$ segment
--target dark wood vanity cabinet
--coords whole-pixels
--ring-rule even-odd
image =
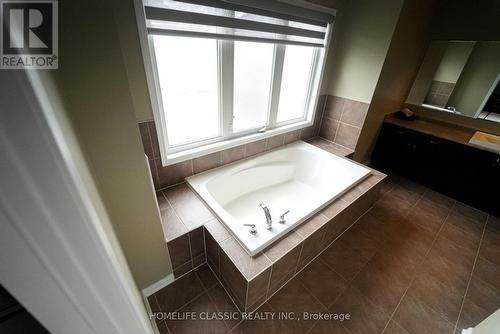
[[[399,174],[463,202],[500,217],[500,155],[448,140],[388,123],[384,123],[372,156],[372,165],[376,168]]]

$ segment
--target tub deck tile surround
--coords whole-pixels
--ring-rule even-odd
[[[228,292],[232,299],[241,311],[250,311],[261,305],[301,270],[363,214],[379,196],[385,175],[373,170],[371,175],[331,204],[276,242],[253,257],[249,255],[237,241],[215,217],[196,194],[185,183],[161,191],[158,195],[162,216],[164,228],[171,231],[164,231],[174,270],[174,276],[178,278],[206,262]],[[335,146],[323,140],[316,140],[320,145]]]
[[[301,244],[294,232],[262,253],[273,263],[271,274],[279,272],[290,282],[277,291],[272,291],[266,301],[258,308],[258,312],[324,312],[350,315],[350,319],[343,321],[249,320],[235,319],[211,324],[198,320],[167,321],[157,320],[160,333],[187,333],[200,332],[223,333],[352,333],[459,334],[462,329],[475,326],[500,307],[500,219],[471,208],[443,195],[397,177],[390,177],[382,186],[382,197],[365,214],[322,253],[296,275],[286,276],[287,271],[298,264],[294,261],[285,261],[286,266],[279,265],[287,256],[299,257],[294,253]],[[239,311],[214,273],[213,266],[204,265],[180,278],[148,298],[152,311]],[[216,220],[206,223],[206,235],[220,242],[231,237]],[[313,228],[301,232],[309,233],[322,228],[317,221]],[[263,299],[252,293],[251,299],[260,303]],[[330,210],[343,212],[342,206]]]
[[[160,209],[163,231],[173,266],[175,278],[206,262],[204,254],[198,251],[200,238],[192,238],[193,234],[200,235],[201,227],[216,218],[203,202],[184,182],[157,192],[157,200]],[[343,156],[353,153],[352,151],[320,138],[314,138],[308,142],[332,153]],[[222,153],[218,152],[213,155],[201,157],[211,161],[196,162],[197,158],[193,160],[194,166],[199,171],[204,171],[221,165]],[[364,192],[359,189],[360,185],[350,191],[349,196],[345,198],[346,202]],[[256,142],[248,145],[256,145],[248,155],[258,154],[260,144]],[[364,181],[362,186],[368,190],[373,181]],[[289,134],[292,139],[297,139],[298,135]],[[215,239],[212,238],[206,242],[211,243]],[[375,175],[366,180],[376,179]],[[220,244],[224,240],[216,240]],[[307,252],[310,246],[305,246]],[[378,176],[384,175],[376,172]],[[204,234],[203,239],[208,238]],[[203,234],[207,228],[206,225]],[[194,232],[197,228],[199,231]]]

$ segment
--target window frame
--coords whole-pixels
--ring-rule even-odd
[[[328,24],[325,36],[325,46],[321,48],[314,48],[313,56],[303,116],[299,118],[277,122],[278,108],[286,44],[274,44],[272,74],[270,90],[268,116],[265,132],[257,132],[262,126],[234,133],[232,124],[233,110],[234,40],[217,39],[218,82],[219,122],[220,136],[178,145],[170,147],[168,141],[166,117],[161,96],[161,90],[154,47],[153,36],[148,34],[146,26],[146,20],[142,0],[134,0],[136,16],[143,59],[145,67],[146,77],[159,144],[162,166],[166,166],[229,148],[268,138],[277,135],[311,126],[314,121],[319,94],[319,90],[323,79],[326,60],[334,23]],[[335,15],[335,10],[319,6],[320,10],[331,13]],[[318,6],[313,5],[316,10]]]

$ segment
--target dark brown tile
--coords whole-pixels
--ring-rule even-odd
[[[207,292],[215,304],[216,307],[219,312],[228,312],[225,314],[234,314],[239,311],[223,287],[219,284],[214,287]],[[225,323],[228,328],[233,328],[239,322],[239,318],[234,319],[224,319]]]
[[[323,225],[320,229],[317,230],[311,235],[305,239],[304,239],[298,265],[298,270],[302,269],[309,262],[319,254],[323,249],[324,244],[323,241],[325,237],[326,231],[328,227],[327,225]]]
[[[324,113],[324,117],[328,117],[332,119],[339,120],[341,119],[343,107],[344,107],[344,103],[348,100],[340,97],[329,95],[326,100],[325,108]]]
[[[186,234],[181,236],[168,242],[167,243],[168,250],[169,252],[172,265],[173,268],[176,268],[181,265],[191,260],[191,254],[188,235]]]
[[[499,266],[500,266],[500,228],[497,227],[500,226],[497,222],[498,218],[493,218],[490,215],[484,234],[480,250],[479,256]]]
[[[437,205],[441,206],[447,209],[451,208],[455,202],[455,200],[447,196],[435,191],[428,189],[424,195],[422,199],[422,201],[429,203],[427,204]]]
[[[164,235],[165,241],[170,241],[183,235],[188,233],[188,230],[184,224],[180,220],[177,216],[172,208],[169,208],[161,211],[161,218],[162,228]]]
[[[399,259],[396,254],[392,255],[384,252],[378,252],[367,264],[353,280],[352,285],[358,289],[363,295],[371,300],[375,304],[390,314],[394,311],[401,298],[411,282],[416,271],[416,267],[411,263]]]
[[[159,312],[160,314],[161,310],[156,300],[155,294],[153,294],[147,297],[148,303],[150,307],[151,313],[147,316],[151,319],[153,319],[154,318],[157,323],[162,321],[163,317],[158,314]]]
[[[344,327],[340,321],[330,320],[326,321],[318,321],[311,330],[310,333],[321,334],[329,334],[333,333],[338,334],[350,334],[350,332]]]
[[[350,226],[355,222],[352,218],[352,214],[348,211],[357,209],[354,207],[346,207],[331,219],[330,219],[324,238],[323,243],[325,246],[334,240],[344,232]],[[339,202],[339,206],[343,205]]]
[[[228,329],[223,320],[215,319],[202,319],[201,317],[202,311],[209,315],[214,314],[217,310],[216,306],[206,292],[181,309],[179,312],[186,314],[192,313],[198,317],[195,319],[186,319],[178,320],[170,319],[166,320],[167,327],[171,333],[225,333]]]
[[[262,320],[247,320],[243,321],[237,325],[232,332],[236,334],[253,334],[257,333],[276,334],[280,334],[287,333],[287,328],[285,325],[284,321],[277,320],[272,318],[271,314],[275,312],[266,302],[258,311],[265,315],[270,315]]]
[[[300,273],[297,277],[310,293],[326,307],[330,306],[342,292],[348,283],[339,275],[332,270],[320,259],[316,259],[303,270]]]
[[[177,215],[190,231],[197,228],[215,217],[212,214],[203,203],[185,184],[182,184],[166,191],[166,195],[173,207]]]
[[[484,222],[487,218],[487,214],[484,212],[460,202],[457,202],[453,208],[453,211],[458,213],[472,220],[475,220],[480,222]]]
[[[171,165],[164,167],[161,164],[161,159],[155,159],[157,169],[158,173],[160,187],[163,188],[177,184],[183,182],[185,178],[193,174],[192,167],[192,161],[190,160]]]
[[[193,257],[192,263],[193,261],[193,268],[195,268],[201,265],[206,263],[206,254],[204,253],[200,254],[200,255]]]
[[[391,192],[391,196],[392,195],[407,202],[411,205],[415,205],[424,195],[426,188],[423,186],[411,181],[404,179],[399,180]]]
[[[150,121],[149,123],[148,121],[149,132],[151,140],[153,153],[154,158],[159,158],[160,156],[160,152],[158,138],[155,123],[154,121]]]
[[[319,256],[331,268],[332,268],[346,280],[349,281],[355,276],[374,255],[379,247],[379,244],[373,239],[363,233],[355,226],[353,226],[348,230],[336,241]]]
[[[470,282],[467,292],[466,300],[470,303],[472,303],[477,306],[481,309],[485,311],[484,314],[492,314],[500,308],[500,290],[476,277],[473,277]]]
[[[430,204],[424,201],[420,201],[411,211],[408,216],[406,220],[407,221],[413,224],[416,224],[423,228],[432,234],[436,234],[440,229],[444,222],[450,210],[441,206],[435,205]]]
[[[149,132],[148,123],[149,122],[142,122],[140,123],[139,124],[139,129],[144,150],[144,152],[150,160],[154,158],[152,144]]]
[[[247,310],[254,310],[258,306],[265,300],[269,283],[271,272],[271,268],[269,268],[252,279],[248,284],[247,300],[246,303]]]
[[[289,283],[271,298],[268,302],[272,308],[278,312],[294,312],[295,315],[300,316],[305,312],[315,313],[318,312],[325,312],[326,310],[303,286],[297,279],[292,279]],[[298,321],[284,323],[291,332],[304,333],[314,325],[313,320],[296,320]]]
[[[160,334],[170,334],[167,328],[167,326],[165,322],[166,321],[162,321],[157,324],[158,325],[158,329]]]
[[[203,231],[203,227],[200,227],[196,229],[189,232],[189,237],[191,250],[191,254],[193,258],[205,253],[205,245]]]
[[[193,159],[193,170],[194,174],[200,173],[205,171],[211,169],[215,168],[221,165],[221,154],[220,152],[216,152],[211,154],[206,155],[196,158]]]
[[[183,264],[173,268],[173,272],[174,276],[176,279],[191,271],[193,268],[193,264],[192,260],[189,260],[189,261]]]
[[[403,328],[393,320],[391,320],[384,331],[383,334],[411,334]]]
[[[320,212],[328,219],[331,219],[338,215],[338,214],[348,206],[348,203],[340,199],[336,200]]]
[[[443,238],[438,238],[424,261],[422,268],[422,275],[427,275],[437,280],[452,290],[457,294],[461,293],[466,289],[472,268],[474,259],[474,254],[471,254]]]
[[[381,244],[392,238],[397,233],[399,226],[405,218],[402,216],[396,215],[378,207],[373,207],[365,214],[360,218],[356,224],[357,227],[372,238]]]
[[[351,149],[355,149],[360,132],[360,128],[349,125],[345,123],[340,122],[338,128],[336,136],[334,142]]]
[[[241,273],[248,280],[252,279],[263,271],[271,266],[271,262],[263,253],[259,253],[251,257],[234,238],[229,238],[220,244],[220,248],[224,251]]]
[[[258,141],[247,144],[246,143],[245,156],[246,157],[252,156],[263,152],[266,150],[266,140],[264,139]]]
[[[409,213],[412,206],[407,202],[402,200],[395,196],[393,196],[391,191],[391,193],[382,196],[374,205],[374,214],[378,214],[381,216],[378,218],[382,218],[386,221],[391,219],[400,221],[404,219]]]
[[[295,273],[302,245],[299,244],[285,255],[273,263],[269,288],[267,296],[269,297],[273,294],[287,282]]]
[[[204,226],[206,230],[218,243],[222,243],[225,240],[231,237],[230,233],[228,231],[223,225],[223,224],[216,219],[214,219],[204,224]]]
[[[474,253],[477,251],[481,238],[483,231],[478,229],[472,228],[468,230],[468,231],[454,224],[453,220],[447,219],[439,235],[444,238],[456,243]]]
[[[176,280],[167,286],[155,293],[158,305],[162,312],[172,312],[177,310],[201,294],[205,291],[201,283],[194,272],[191,272]]]
[[[284,141],[284,135],[282,134],[283,135],[278,135],[273,137],[267,138],[266,146],[266,150],[271,150],[278,147],[283,145]]]
[[[382,309],[373,303],[354,287],[348,286],[334,304],[329,310],[336,313],[350,314],[350,320],[343,323],[343,324],[351,334],[360,334],[381,333],[389,319],[389,315]]]
[[[417,299],[424,304],[439,314],[443,318],[449,322],[454,324],[457,321],[464,295],[465,295],[465,287],[460,291],[454,287],[442,283],[438,278],[427,273],[423,273],[418,275],[410,288],[408,292],[412,297]]]
[[[158,206],[161,212],[162,209],[163,210],[167,209],[171,207],[168,201],[164,195],[163,192],[160,191],[156,193],[156,195]]]
[[[460,317],[457,323],[457,330],[460,330],[459,334],[463,330],[468,328],[477,326],[481,322],[489,316],[491,315],[491,312],[472,302],[466,298],[460,314]]]
[[[248,283],[244,276],[241,273],[229,258],[223,251],[219,251],[220,271],[220,278],[222,282],[230,294],[233,300],[241,311],[244,311],[246,298],[247,288]]]
[[[324,117],[321,124],[321,127],[319,135],[324,138],[328,140],[333,142],[335,139],[339,126],[339,122],[336,120],[326,117]]]
[[[341,122],[358,127],[362,127],[368,110],[369,104],[353,100],[345,99],[341,120]]]
[[[148,160],[149,167],[153,183],[154,189],[157,190],[161,189],[159,181],[158,171],[157,170],[157,165],[158,163],[155,158],[154,160]]]
[[[229,149],[227,149],[221,152],[221,164],[223,165],[231,163],[244,158],[245,156],[245,145],[241,145],[241,146],[234,147]]]
[[[474,236],[482,234],[484,226],[485,226],[486,220],[476,220],[463,215],[459,213],[453,209],[450,213],[446,220],[446,224],[452,225],[462,230],[466,233],[470,234]]]
[[[479,279],[484,282],[490,285],[494,288],[500,291],[500,267],[480,257],[479,256],[475,264],[473,276],[474,279]]]
[[[302,237],[298,233],[294,231],[290,231],[290,232],[280,239],[276,241],[270,246],[266,248],[263,252],[268,257],[271,262],[275,262],[285,255],[301,243]]]
[[[219,282],[209,267],[205,264],[197,268],[195,271],[196,274],[207,291],[219,284]]]
[[[193,201],[197,199],[196,195],[186,183],[183,183],[167,189],[163,191],[168,200],[172,206],[177,206],[182,204],[185,202]]]
[[[394,320],[410,333],[442,334],[447,333],[452,334],[455,325],[450,323],[439,315],[436,311],[433,310],[424,303],[410,294],[407,294],[403,299],[394,316]]]
[[[393,233],[391,238],[387,239],[382,245],[382,250],[387,253],[392,254],[401,261],[415,265],[417,265],[422,261],[429,250],[435,237],[435,234],[429,232],[419,225],[415,224],[408,219],[398,225],[395,233]]]
[[[210,233],[206,232],[205,234],[206,252],[207,262],[215,273],[217,275],[221,274],[220,273],[219,252],[219,248],[218,244],[214,239]]]

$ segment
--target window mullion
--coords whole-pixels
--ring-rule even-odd
[[[234,42],[229,40],[218,40],[219,48],[219,67],[220,71],[219,90],[219,94],[222,136],[225,138],[231,137],[233,133],[233,92],[234,76],[233,72],[234,64]]]
[[[281,44],[277,44],[275,47],[275,51],[273,63],[273,72],[271,86],[271,92],[269,112],[268,121],[268,126],[271,128],[275,127],[277,122],[277,117],[279,100],[281,84],[283,69],[285,52],[285,45]]]

